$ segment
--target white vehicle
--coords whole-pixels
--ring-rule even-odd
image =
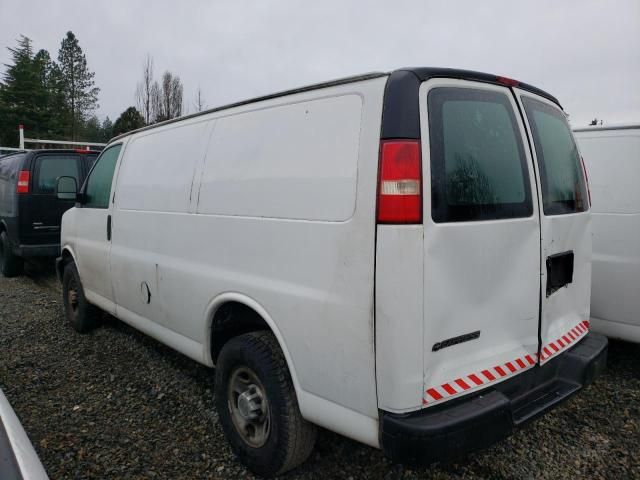
[[[637,185],[640,180],[640,124],[613,126],[596,126],[574,130],[588,173],[593,203],[592,209],[593,225],[593,263],[591,309],[591,320],[593,329],[608,336],[640,343],[640,190]]]
[[[79,332],[94,327],[93,305],[102,309],[199,362],[216,368],[215,396],[220,422],[236,454],[253,471],[264,476],[281,473],[303,462],[314,446],[315,424],[380,449],[396,461],[425,463],[451,458],[506,437],[516,427],[589,384],[606,363],[607,337],[588,333],[591,262],[591,220],[583,171],[570,129],[556,99],[541,90],[503,77],[459,70],[420,68],[348,78],[220,108],[132,132],[112,140],[95,164],[77,198],[77,206],[63,215],[62,256],[58,262],[67,317]],[[62,197],[75,193],[72,179],[59,178],[58,191]]]
[[[7,480],[49,480],[46,472],[18,418],[12,408],[2,390],[0,390],[0,479]]]

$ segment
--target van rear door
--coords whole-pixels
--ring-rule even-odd
[[[587,333],[589,325],[591,266],[591,217],[589,213],[589,201],[584,168],[579,152],[564,113],[558,106],[548,100],[523,90],[514,89],[523,110],[528,130],[531,135],[540,187],[539,207],[541,214],[541,276],[540,363],[543,364],[574,344]]]
[[[509,88],[485,83],[452,79],[432,79],[423,83],[420,90],[422,145],[424,180],[424,373],[423,404],[428,407],[487,386],[530,368],[537,363],[540,280],[540,228],[535,173],[524,126],[515,98]]]

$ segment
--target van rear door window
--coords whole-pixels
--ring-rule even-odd
[[[514,111],[507,95],[499,92],[467,88],[444,87],[431,89],[428,96],[431,165],[432,217],[435,222],[455,222],[527,217],[532,214],[531,190],[525,154]]]
[[[588,195],[586,191],[586,185],[578,151],[565,116],[561,111],[547,104],[529,97],[523,96],[522,101],[531,129],[540,171],[544,215],[556,215],[581,212],[588,209]]]
[[[62,176],[69,176],[75,178],[78,183],[80,171],[77,156],[44,155],[38,158],[35,187],[35,193],[44,194],[54,194],[55,192],[57,179]]]

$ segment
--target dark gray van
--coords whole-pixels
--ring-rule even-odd
[[[18,276],[22,271],[23,259],[29,257],[56,257],[60,251],[60,226],[62,214],[75,204],[73,199],[58,199],[56,193],[56,183],[58,178],[64,176],[76,179],[77,185],[81,185],[99,152],[84,150],[38,150],[14,153],[0,157],[0,270],[5,277]]]

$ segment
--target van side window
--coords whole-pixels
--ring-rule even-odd
[[[435,222],[477,221],[531,216],[533,211],[528,170],[522,142],[514,112],[507,95],[498,92],[467,88],[443,87],[430,90],[428,97],[431,167],[432,217]]]
[[[111,147],[104,151],[96,161],[92,169],[86,182],[85,191],[84,191],[86,199],[84,206],[88,208],[108,208],[109,199],[116,162],[122,145],[118,144]]]
[[[55,194],[57,178],[64,176],[69,176],[75,178],[78,183],[79,173],[78,156],[72,156],[44,155],[38,158],[36,177],[35,193],[44,194]]]
[[[544,215],[555,215],[582,212],[588,209],[588,196],[579,154],[566,119],[561,111],[542,102],[523,95],[522,100],[531,129],[539,165]]]

